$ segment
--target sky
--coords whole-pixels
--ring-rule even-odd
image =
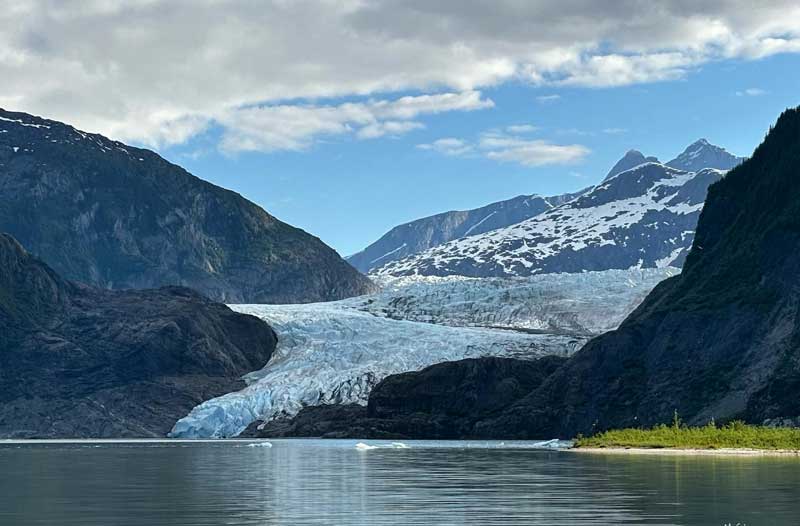
[[[629,148],[667,161],[701,136],[739,155],[749,155],[784,108],[800,104],[800,3],[776,1],[614,1],[442,0],[190,1],[130,0],[38,1],[0,0],[0,107],[65,121],[79,128],[152,149],[200,177],[244,195],[283,220],[311,232],[345,255],[358,251],[398,224],[442,211],[473,208],[521,194],[555,195],[594,185]]]

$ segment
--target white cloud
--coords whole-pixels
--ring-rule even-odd
[[[431,95],[409,96],[403,97],[395,101],[372,101],[368,104],[378,116],[390,118],[404,119],[413,118],[421,114],[433,114],[450,111],[467,111],[490,108],[494,107],[494,102],[490,99],[483,98],[479,91],[468,91],[459,93],[447,93]]]
[[[530,167],[535,167],[548,165],[569,164],[580,162],[590,153],[589,149],[582,145],[574,144],[562,145],[539,139],[533,140],[492,130],[482,134],[474,145],[462,139],[450,137],[439,139],[431,143],[417,145],[419,149],[430,150],[449,156],[461,156],[470,155],[477,152],[486,158],[501,162],[511,162]]]
[[[248,128],[229,132],[257,146],[265,134],[251,132],[261,114],[230,117],[254,107],[280,108],[278,117],[301,116],[313,121],[291,126],[293,130],[270,141],[295,146],[307,144],[303,127],[334,135],[353,126],[364,136],[393,134],[388,128],[409,128],[413,119],[404,113],[433,114],[423,97],[434,91],[471,92],[520,78],[538,86],[617,86],[681,78],[709,61],[735,58],[756,59],[777,53],[800,52],[800,4],[793,0],[731,0],[643,2],[639,1],[598,2],[590,0],[522,2],[518,0],[467,3],[460,0],[275,0],[259,2],[240,0],[127,0],[76,2],[0,0],[0,106],[45,115],[120,139],[160,145],[184,142],[216,120]],[[302,108],[335,106],[328,97],[391,99],[387,93],[420,92],[406,104],[393,102],[394,115],[384,114],[375,119],[385,125],[313,116]]]
[[[758,88],[748,88],[743,90],[735,92],[737,96],[759,96],[767,94],[765,90]]]
[[[519,125],[509,125],[506,129],[509,133],[518,134],[531,133],[538,130],[538,127],[528,124],[521,124]]]
[[[603,133],[611,135],[615,135],[627,133],[628,130],[626,128],[614,127],[610,127],[608,128],[604,128],[602,131]]]
[[[572,127],[574,128],[567,128],[557,129],[556,132],[559,135],[592,136],[596,135],[597,132],[585,130]]]
[[[321,137],[353,134],[357,139],[371,139],[387,135],[396,136],[425,127],[413,118],[450,111],[473,111],[492,107],[494,103],[477,92],[471,91],[460,93],[446,93],[413,97],[409,96],[393,100],[372,100],[364,102],[322,106],[318,105],[284,105],[260,106],[230,110],[214,119],[224,128],[220,149],[228,153],[247,151],[303,150],[312,146],[315,140]]]
[[[691,69],[708,60],[693,53],[679,52],[654,52],[644,55],[613,54],[597,55],[580,55],[564,63],[561,71],[549,77],[551,82],[562,85],[598,87],[614,87],[642,83],[677,79],[682,77]]]
[[[421,129],[425,127],[422,123],[414,121],[386,121],[384,122],[377,122],[369,124],[357,131],[357,137],[363,139],[369,139],[378,138],[384,136],[398,136],[416,129]]]
[[[537,102],[541,104],[545,104],[550,103],[557,101],[561,99],[561,96],[557,94],[550,94],[548,95],[541,95],[536,97]]]
[[[431,150],[449,156],[462,156],[471,152],[474,150],[473,146],[463,140],[455,138],[442,138],[430,143],[417,145],[417,148],[425,150]]]
[[[486,134],[480,139],[479,147],[483,150],[487,158],[504,162],[512,162],[531,167],[561,164],[572,164],[583,160],[591,151],[584,146],[577,144],[562,145],[543,140],[527,140],[517,137],[498,134]]]

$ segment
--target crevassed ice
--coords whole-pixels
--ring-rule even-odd
[[[655,285],[666,278],[680,273],[680,269],[667,266],[667,261],[658,268],[649,268],[577,273],[548,274],[516,278],[471,278],[456,276],[438,277],[434,276],[378,277],[383,290],[376,294],[343,300],[342,304],[383,317],[463,327],[477,326],[528,329],[557,333],[597,334],[615,329],[619,324],[644,298]]]
[[[272,325],[280,340],[274,356],[264,368],[246,375],[247,388],[204,402],[175,424],[170,436],[188,438],[236,436],[254,421],[295,415],[303,406],[338,403],[365,403],[372,388],[387,375],[421,369],[433,364],[472,357],[493,356],[533,359],[548,354],[569,355],[578,349],[591,334],[614,328],[659,281],[680,271],[671,268],[565,274],[509,279],[422,278],[398,280],[388,284],[377,294],[335,302],[303,305],[232,305],[233,310],[258,316]],[[511,328],[535,329],[542,334],[507,329]]]
[[[440,362],[480,356],[500,356],[532,358],[548,354],[573,352],[586,338],[567,336],[535,335],[497,329],[463,328],[387,319],[337,305],[312,304],[299,306],[235,305],[234,310],[259,316],[273,326],[279,337],[279,344],[274,357],[265,368],[247,375],[248,388],[202,403],[175,425],[171,437],[234,437],[257,419],[267,420],[282,415],[295,415],[303,406],[336,403],[366,403],[370,390],[387,375],[419,369]]]

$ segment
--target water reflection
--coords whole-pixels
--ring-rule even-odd
[[[679,525],[740,523],[782,525],[796,524],[800,513],[800,462],[794,459],[752,458],[586,456],[564,452],[505,447],[492,443],[471,444],[409,443],[410,449],[356,450],[354,441],[273,441],[273,447],[250,447],[245,443],[196,443],[0,445],[0,524],[119,525],[161,524],[190,525],[234,524],[239,525],[391,524],[414,525],[567,525],[616,524]]]

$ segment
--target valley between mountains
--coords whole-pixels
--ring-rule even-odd
[[[226,438],[240,436],[293,436],[435,438],[566,438],[620,426],[649,425],[668,421],[677,409],[691,423],[741,418],[753,423],[798,421],[797,388],[800,384],[798,198],[800,112],[788,109],[748,160],[700,138],[667,163],[631,149],[592,187],[559,196],[525,195],[472,210],[447,212],[400,225],[357,254],[343,258],[312,235],[284,223],[241,196],[201,180],[155,154],[35,116],[0,110],[0,232],[0,320],[2,356],[0,434],[7,437],[127,437]]]

